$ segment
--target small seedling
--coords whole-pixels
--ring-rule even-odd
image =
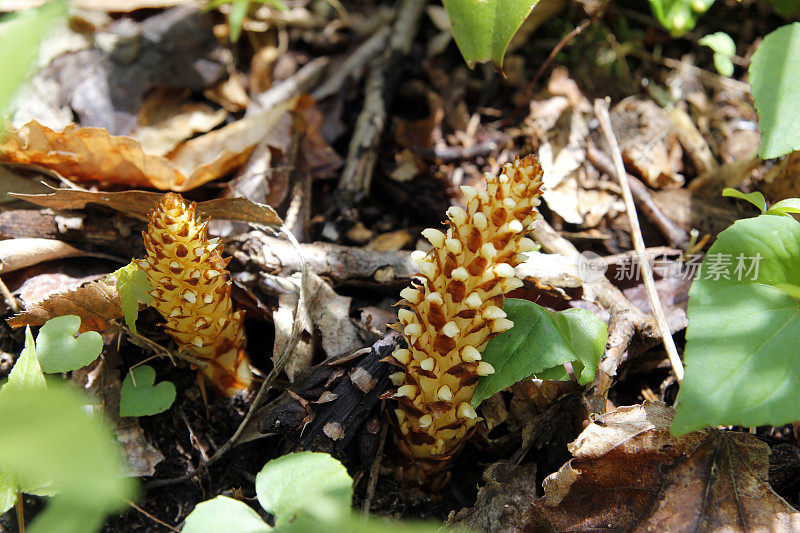
[[[731,77],[734,71],[734,66],[731,59],[736,53],[736,47],[732,38],[727,34],[723,32],[715,32],[717,33],[707,35],[698,41],[699,45],[707,46],[712,49],[714,53],[713,58],[714,63],[717,70],[721,75]]]
[[[165,411],[171,406],[176,397],[176,389],[173,383],[166,381],[155,384],[155,371],[150,365],[141,365],[131,369],[123,382],[120,397],[120,417],[133,417],[154,415]]]
[[[36,352],[43,371],[47,373],[58,373],[67,372],[85,367],[94,361],[102,351],[103,341],[100,333],[89,331],[78,335],[81,319],[74,315],[65,315],[48,320],[41,328],[36,340]]]

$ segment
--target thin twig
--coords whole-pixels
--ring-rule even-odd
[[[607,7],[609,2],[605,2],[594,14],[594,15],[575,28],[557,43],[550,53],[546,60],[542,64],[536,72],[526,88],[525,93],[528,97],[532,93],[535,86],[538,81],[551,64],[559,52],[572,40],[579,35],[605,13]],[[526,102],[530,98],[525,98]]]
[[[384,447],[389,425],[388,421],[384,420],[379,439],[379,445],[376,456],[371,467],[369,475],[368,486],[362,508],[365,517],[369,515],[371,503],[373,497],[376,489],[383,452]]]
[[[645,244],[643,239],[632,193],[627,179],[620,149],[611,125],[607,100],[596,99],[594,103],[594,110],[611,151],[617,177],[621,186],[631,227],[631,235],[637,255],[651,307],[659,329],[661,333],[663,342],[678,383],[682,382],[684,374],[684,369],[668,325],[654,282],[652,268],[645,254]]]
[[[15,313],[19,313],[22,309],[16,299],[7,287],[4,282],[0,278],[0,294],[2,294],[4,300],[8,307]],[[2,263],[0,263],[0,271],[2,268]]]
[[[145,516],[157,523],[177,533],[180,533],[180,530],[170,525],[154,516],[138,506],[133,502],[131,500],[125,499],[126,503],[132,507]]]

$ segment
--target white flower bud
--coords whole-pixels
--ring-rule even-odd
[[[400,386],[397,390],[397,396],[404,397],[411,399],[415,398],[417,394],[417,387],[408,383],[407,385]]]
[[[460,332],[459,328],[455,321],[448,321],[442,328],[442,333],[448,337],[453,338]]]
[[[447,211],[448,217],[454,222],[456,226],[460,226],[464,225],[467,221],[467,215],[465,211],[461,208],[457,206],[451,206]]]
[[[447,385],[442,385],[437,391],[437,397],[442,400],[447,401],[451,401],[453,396],[450,387]]]
[[[389,375],[389,378],[391,382],[392,382],[394,386],[400,386],[404,381],[405,377],[405,373],[401,371],[400,372],[396,372]]]
[[[480,361],[476,369],[476,373],[480,376],[486,376],[494,373],[495,371],[494,367],[490,364],[484,361]]]
[[[458,267],[451,272],[451,278],[458,281],[464,281],[468,279],[469,275],[468,271],[463,267]]]
[[[462,402],[458,404],[457,412],[457,416],[460,418],[473,419],[477,418],[477,414],[473,407],[467,402]]]
[[[421,416],[418,421],[419,427],[423,429],[428,428],[426,427],[432,426],[431,425],[433,421],[432,417],[429,413],[425,415]]]
[[[480,352],[474,347],[470,345],[466,345],[461,349],[460,353],[461,359],[465,362],[472,362],[481,360],[482,357]]]
[[[459,240],[450,238],[445,240],[445,245],[449,251],[455,255],[459,255],[462,251],[462,245]]]
[[[477,292],[472,292],[464,301],[467,306],[473,309],[480,307],[483,302]]]
[[[424,237],[431,243],[434,248],[441,248],[444,242],[445,238],[445,234],[438,230],[432,228],[428,228],[421,232]]]
[[[406,349],[398,349],[392,353],[392,356],[400,363],[404,365],[408,365],[411,360],[411,354],[410,350]]]
[[[481,212],[477,212],[473,217],[472,221],[474,226],[480,231],[482,231],[486,229],[488,225],[488,221],[485,215]]]
[[[507,316],[503,309],[493,305],[491,305],[482,310],[481,316],[485,319],[489,320],[493,320],[503,318]]]
[[[424,370],[428,371],[432,371],[434,369],[435,365],[435,360],[433,357],[429,357],[425,359],[420,363],[420,367]]]

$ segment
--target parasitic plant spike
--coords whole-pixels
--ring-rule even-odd
[[[398,389],[392,396],[400,402],[396,413],[396,442],[410,460],[402,467],[401,477],[411,483],[423,483],[434,489],[447,482],[447,463],[458,452],[479,419],[471,404],[478,378],[493,373],[495,368],[481,360],[481,352],[491,338],[511,328],[513,324],[502,310],[504,294],[522,285],[513,270],[524,258],[523,252],[531,251],[533,243],[524,237],[539,216],[536,207],[540,204],[542,171],[535,156],[531,155],[504,166],[499,177],[486,173],[487,187],[482,192],[470,187],[462,188],[467,202],[465,209],[455,206],[448,209],[447,232],[427,229],[422,233],[434,247],[429,253],[415,252],[411,257],[419,266],[421,274],[411,288],[403,289],[401,304],[408,308],[399,310],[397,329],[404,334],[408,347],[396,351],[391,361],[404,371],[391,377]]]
[[[201,371],[213,386],[226,395],[233,395],[250,387],[252,376],[244,347],[243,311],[233,312],[230,294],[232,285],[226,267],[229,260],[221,257],[222,244],[207,236],[207,221],[201,221],[194,203],[189,203],[176,193],[167,193],[149,215],[147,231],[142,233],[148,257],[134,262],[145,272],[152,287],[153,305],[166,320],[165,330],[178,344],[180,348],[196,358],[209,364]]]

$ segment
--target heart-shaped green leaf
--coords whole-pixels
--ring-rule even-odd
[[[797,347],[800,334],[800,311],[792,287],[800,287],[800,224],[791,217],[762,215],[757,217],[738,221],[720,234],[708,253],[690,290],[685,354],[686,374],[678,396],[678,406],[672,426],[673,434],[683,434],[707,425],[777,426],[800,419],[800,404],[797,400],[797,392],[800,388],[800,352]]]
[[[74,315],[65,315],[48,320],[41,328],[36,340],[36,351],[42,370],[46,373],[58,373],[72,371],[86,366],[94,361],[102,351],[103,345],[102,337],[99,333],[91,331],[78,335],[81,319]]]
[[[349,510],[353,494],[352,479],[343,465],[328,454],[317,452],[301,452],[288,454],[273,460],[266,464],[256,477],[256,493],[259,501],[264,508],[275,516],[276,525],[291,522],[300,511],[312,512],[316,506],[339,516]],[[336,515],[335,519],[342,518]]]
[[[454,38],[463,56],[470,67],[479,62],[492,60],[498,67],[502,66],[505,51],[512,37],[539,0],[444,0],[443,4],[449,15]]]
[[[256,511],[243,502],[224,496],[219,496],[215,498],[198,504],[186,519],[182,533],[214,533],[222,531],[234,531],[238,533],[264,533],[274,530],[263,521]]]
[[[138,315],[139,302],[143,303],[147,305],[152,305],[152,296],[149,294],[153,289],[148,280],[146,273],[135,264],[131,263],[113,273],[112,276],[116,276],[116,284],[125,321],[133,334],[137,333],[135,321],[136,322]]]
[[[163,381],[154,386],[155,378],[155,371],[150,365],[142,365],[132,369],[124,379],[120,395],[120,417],[141,416],[147,416],[160,413],[168,409],[174,401],[176,396],[175,385],[167,381]]]
[[[474,394],[472,403],[476,407],[485,399],[521,380],[535,375],[542,379],[567,379],[568,375],[563,365],[570,361],[580,384],[585,384],[594,379],[596,369],[605,347],[607,336],[607,327],[601,319],[592,313],[581,309],[571,309],[556,313],[527,300],[507,299],[503,309],[515,324],[512,329],[496,337],[489,342],[481,356],[495,368],[495,373],[481,378]]]

